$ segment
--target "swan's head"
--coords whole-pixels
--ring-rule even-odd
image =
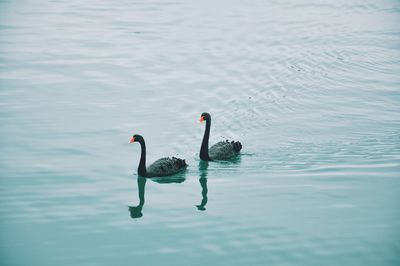
[[[203,113],[202,113],[200,118],[200,122],[207,121],[209,121],[211,119],[211,115],[209,113],[205,112]]]
[[[133,135],[131,139],[130,138],[130,143],[139,142],[141,142],[143,139],[144,138],[140,135]]]

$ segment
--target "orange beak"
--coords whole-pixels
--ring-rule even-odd
[[[129,143],[131,143],[135,142],[135,138],[133,137],[131,138]]]
[[[199,122],[201,122],[205,121],[204,116],[201,116]]]

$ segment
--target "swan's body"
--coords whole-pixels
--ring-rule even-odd
[[[131,138],[130,143],[139,142],[141,146],[141,156],[138,168],[138,175],[146,177],[160,177],[173,175],[183,170],[187,167],[185,160],[179,158],[173,157],[171,158],[167,157],[159,159],[150,165],[151,166],[146,167],[146,149],[145,142],[142,136],[138,135],[135,135]]]
[[[206,127],[200,151],[200,159],[207,161],[218,160],[228,160],[238,155],[242,147],[241,143],[237,141],[221,141],[208,148],[209,137],[211,124],[211,116],[207,113],[202,113],[200,121],[206,121]]]
[[[211,159],[218,160],[226,160],[230,159],[235,156],[239,153],[241,149],[241,145],[240,142],[236,142],[232,141],[230,143],[227,139],[226,141],[221,141],[217,143],[210,147],[208,152]]]
[[[152,177],[156,177],[167,176],[175,174],[179,172],[187,167],[186,161],[175,157],[170,158],[167,157],[159,159],[147,167],[147,172],[148,176]]]

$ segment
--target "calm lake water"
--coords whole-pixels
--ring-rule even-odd
[[[0,265],[360,265],[400,265],[400,1],[307,1],[303,0],[271,1],[16,1],[0,1]],[[136,171],[140,154],[140,145],[127,143],[133,134],[142,134],[146,140],[149,163],[163,156],[178,156],[186,159],[190,168],[173,183],[137,178]],[[204,126],[197,121],[204,110],[212,114],[211,143],[227,138],[239,140],[243,143],[242,155],[233,162],[201,164],[198,157]]]

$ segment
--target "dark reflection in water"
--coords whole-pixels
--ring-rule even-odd
[[[215,162],[222,166],[230,166],[239,165],[241,163],[242,157],[243,156],[250,155],[252,154],[243,154],[241,153],[229,160],[220,160],[222,161],[216,160]]]
[[[149,178],[153,181],[162,184],[176,183],[180,183],[184,182],[186,178],[185,179],[186,174],[186,170],[184,171],[183,171],[171,176],[159,177],[157,177]]]
[[[202,193],[202,200],[200,204],[201,205],[196,205],[197,209],[200,211],[205,211],[206,209],[205,207],[208,201],[207,193],[208,193],[207,183],[207,179],[208,171],[207,172],[208,166],[208,162],[206,161],[200,161],[199,164],[199,171],[200,175],[199,182],[201,186],[202,190],[201,195]]]
[[[131,218],[139,218],[143,216],[142,211],[143,206],[145,202],[145,186],[147,179],[144,177],[140,177],[140,175],[137,179],[138,190],[139,200],[139,205],[135,206],[129,206],[129,209]]]
[[[145,201],[145,187],[147,180],[147,178],[145,177],[138,176],[137,181],[138,188],[139,204],[136,206],[128,206],[131,218],[133,219],[142,217],[143,215],[142,211]],[[148,178],[150,179],[155,182],[162,184],[175,183],[181,183],[185,181],[185,176],[186,172],[184,172],[168,177],[152,178]]]

